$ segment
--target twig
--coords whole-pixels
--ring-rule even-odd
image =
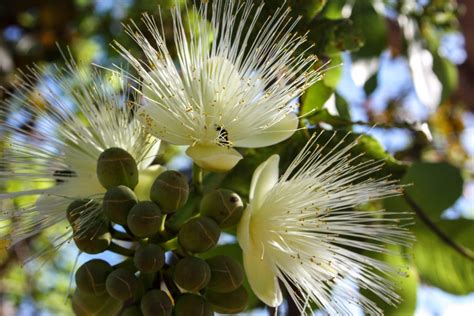
[[[474,255],[473,251],[457,243],[449,237],[446,233],[442,231],[416,203],[413,199],[406,194],[404,194],[404,197],[407,202],[415,212],[420,219],[425,223],[427,227],[431,230],[446,244],[452,248],[460,254],[469,260],[474,261]]]

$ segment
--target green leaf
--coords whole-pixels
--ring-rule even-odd
[[[416,237],[417,241],[414,247],[414,260],[422,281],[448,292],[459,295],[464,295],[474,291],[474,262],[464,257],[445,243],[421,222],[416,225]],[[456,242],[472,250],[474,245],[474,239],[471,237],[474,230],[474,221],[466,220],[456,220],[454,221],[438,221],[437,224],[440,229],[447,234]]]
[[[364,89],[366,96],[370,96],[375,90],[377,88],[378,82],[378,73],[374,73],[365,83],[364,85]]]
[[[442,85],[442,89],[441,102],[446,101],[457,88],[459,81],[458,74],[458,70],[456,66],[446,58],[442,57],[436,52],[433,55],[433,72],[435,73]]]
[[[334,89],[337,87],[342,76],[343,69],[342,64],[343,62],[341,54],[336,54],[331,56],[330,57],[330,61],[324,73],[323,82],[326,86]]]
[[[301,109],[301,114],[303,115],[311,112],[316,110],[320,110],[333,93],[335,88],[328,87],[323,81],[319,81],[312,85],[305,93],[302,98],[303,105]]]
[[[347,0],[330,0],[332,1],[328,1],[327,5],[324,8],[323,14],[325,18],[334,20],[337,19],[341,19],[342,17],[342,10],[344,6],[347,2]]]
[[[439,218],[442,212],[451,206],[461,196],[463,189],[463,178],[459,169],[447,163],[437,163],[417,162],[410,167],[402,180],[402,183],[412,185],[407,186],[405,190],[408,195],[419,205],[421,209],[433,218]]]
[[[323,9],[326,4],[328,0],[289,0],[288,5],[295,11],[296,15],[300,15],[304,17],[307,22],[315,18],[318,13]]]
[[[338,94],[336,94],[336,108],[338,112],[340,117],[346,120],[351,120],[351,116],[349,106],[347,102],[343,97]]]

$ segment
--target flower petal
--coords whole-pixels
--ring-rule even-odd
[[[151,102],[147,102],[149,103],[138,108],[137,115],[140,120],[147,128],[152,135],[164,141],[178,145],[187,145],[191,144],[192,140],[190,137],[186,137],[187,133],[185,129],[181,127],[181,122],[170,113],[162,109],[160,105],[155,104]]]
[[[269,146],[283,141],[292,136],[297,129],[298,125],[298,118],[296,114],[290,113],[278,122],[274,124],[260,133],[244,139],[236,140],[234,143],[236,147],[256,148]]]
[[[270,263],[265,256],[262,259],[262,253],[258,253],[258,247],[250,247],[244,252],[243,259],[244,268],[250,285],[256,296],[268,306],[275,307],[281,304],[283,299],[282,294],[274,268]]]
[[[142,201],[150,199],[150,193],[151,187],[155,180],[162,172],[166,171],[166,168],[160,165],[153,165],[143,170],[139,170],[139,182],[134,189],[134,191],[138,199]]]
[[[212,144],[206,144],[198,143],[198,144],[191,146],[186,150],[186,154],[191,157],[198,166],[204,169],[215,172],[224,172],[228,171],[234,167],[243,157],[239,152],[232,148],[225,147]]]
[[[266,193],[273,188],[278,181],[279,177],[279,155],[273,155],[264,162],[258,166],[253,175],[250,188],[249,198],[251,203],[255,209],[259,209],[263,202],[265,198]]]

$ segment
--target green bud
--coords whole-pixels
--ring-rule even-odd
[[[83,200],[76,200],[71,203],[68,207],[66,211],[66,216],[68,221],[74,229],[78,229],[79,223],[76,221],[80,218],[84,211],[92,210],[97,208],[101,206],[100,205],[94,201],[89,199],[85,199]]]
[[[115,270],[109,274],[106,280],[106,289],[110,296],[121,301],[127,301],[131,299],[135,298],[140,291],[140,284],[138,278],[130,271],[126,269],[120,268]]]
[[[174,310],[175,316],[213,316],[214,312],[211,304],[208,303],[202,296],[191,294],[184,294],[177,299]]]
[[[161,209],[164,213],[170,213],[175,211],[184,205],[188,199],[189,191],[189,187],[187,179],[182,173],[173,170],[169,170],[162,173],[157,177],[152,186],[150,192],[150,199],[159,205]]]
[[[125,186],[121,185],[119,186],[110,188],[104,195],[103,204],[103,209],[106,216],[113,222],[122,225],[127,225],[127,218],[128,214],[132,207],[136,205],[138,201],[136,196],[134,192],[129,188]]]
[[[122,302],[113,298],[106,293],[99,295],[85,293],[77,289],[72,296],[71,302],[74,313],[79,316],[88,316],[92,315],[103,316],[111,316],[118,315],[123,306]]]
[[[106,224],[102,222],[98,224],[87,229],[87,231],[81,232],[74,236],[73,238],[77,248],[83,252],[90,254],[97,254],[102,252],[106,250],[109,246],[111,242],[112,237],[110,233]]]
[[[124,185],[132,189],[138,184],[138,180],[139,174],[137,165],[133,157],[126,151],[120,148],[113,147],[107,149],[102,152],[98,159],[97,166],[97,178],[104,188],[109,189],[116,186]]]
[[[193,257],[186,257],[177,262],[175,268],[173,277],[176,284],[181,288],[188,291],[196,292],[206,287],[210,279],[211,275],[211,271],[209,265],[203,260],[199,258]]]
[[[105,282],[107,277],[113,270],[112,266],[107,262],[103,260],[99,259],[92,259],[81,266],[76,272],[75,277],[77,288],[84,292],[97,295],[105,293]]]
[[[144,201],[136,204],[130,211],[127,218],[127,223],[130,230],[135,236],[143,238],[152,236],[158,232],[160,228],[162,217],[161,212],[158,206],[154,203],[150,201]]]
[[[242,286],[231,292],[227,293],[221,293],[210,290],[206,291],[206,298],[212,305],[215,311],[219,313],[226,314],[235,314],[244,311],[248,304],[248,295],[244,287]]]
[[[216,221],[220,227],[225,228],[236,225],[239,221],[243,212],[243,203],[239,195],[230,190],[224,189],[217,189],[219,190],[214,190],[205,195],[200,204],[200,209],[201,215],[209,217]]]
[[[229,256],[219,255],[206,260],[211,270],[211,278],[209,283],[208,288],[216,292],[227,293],[235,290],[243,284],[244,278],[244,272],[241,264]]]
[[[165,262],[164,251],[160,246],[153,244],[146,244],[148,245],[143,245],[138,248],[135,253],[133,258],[135,265],[141,272],[148,273],[153,273],[159,271],[163,266]]]
[[[144,295],[142,299],[140,304],[142,312],[144,316],[170,316],[172,313],[173,306],[171,301],[167,294],[163,291],[155,289],[148,292]]]
[[[136,305],[132,305],[124,309],[121,315],[122,316],[142,316],[143,314],[141,310],[140,306]]]
[[[201,217],[197,218],[194,218],[186,222],[181,228],[178,234],[178,239],[181,246],[187,250],[193,252],[204,252],[210,249],[216,245],[219,239],[221,231],[219,227],[215,221],[209,218],[205,217]]]

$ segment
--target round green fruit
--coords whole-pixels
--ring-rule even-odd
[[[136,204],[130,211],[127,218],[127,223],[130,230],[135,236],[142,238],[149,237],[155,234],[159,231],[161,223],[162,217],[161,211],[158,206],[154,203],[150,201],[144,201]]]
[[[107,262],[103,260],[99,259],[93,259],[81,265],[76,272],[75,277],[77,288],[83,292],[92,294],[97,295],[105,293],[105,284],[107,277],[113,270],[112,266]]]
[[[201,215],[209,217],[216,221],[220,227],[225,228],[233,226],[239,222],[243,212],[244,206],[240,196],[231,190],[223,189],[217,189],[219,190],[214,190],[205,195],[201,201],[200,208]]]
[[[103,210],[106,216],[113,222],[122,225],[127,225],[127,218],[128,214],[133,207],[139,202],[134,192],[129,188],[123,185],[119,186],[110,188],[104,195],[103,204]]]
[[[140,284],[138,278],[130,271],[126,269],[120,268],[115,270],[109,274],[106,280],[106,289],[110,296],[116,299],[124,302],[135,298],[140,291]]]
[[[169,316],[172,314],[173,306],[171,301],[169,297],[165,292],[160,290],[155,289],[146,293],[143,297],[140,304],[142,312],[144,316]]]
[[[132,189],[138,184],[139,173],[136,162],[132,156],[126,151],[120,148],[113,147],[105,150],[99,156],[96,170],[98,179],[104,188],[109,189],[116,186],[124,185]]]
[[[150,191],[150,199],[159,205],[161,209],[165,213],[170,213],[175,211],[184,205],[188,199],[189,191],[188,179],[182,173],[172,170],[168,170],[159,175],[154,182]]]
[[[181,228],[178,234],[178,240],[181,246],[188,251],[197,253],[206,251],[210,249],[216,245],[219,239],[221,231],[217,223],[213,220],[209,218],[205,217],[201,217],[197,218],[194,218],[186,222]]]
[[[206,298],[212,305],[215,311],[219,313],[226,314],[236,314],[241,312],[245,310],[248,304],[248,294],[243,286],[242,286],[231,292],[227,293],[221,293],[210,290],[206,291]]]
[[[136,251],[133,258],[135,266],[142,272],[147,273],[153,273],[159,271],[163,266],[165,262],[165,257],[163,249],[159,246],[154,244],[148,244],[146,245],[141,245]]]
[[[175,304],[174,312],[176,316],[213,316],[214,312],[211,304],[206,301],[202,296],[191,294],[184,294],[178,298]]]
[[[175,267],[173,277],[176,284],[181,288],[188,291],[192,292],[196,292],[206,287],[209,282],[211,275],[211,271],[209,265],[203,260],[199,258],[193,257],[185,257],[178,262]]]
[[[216,292],[225,293],[231,292],[235,290],[240,287],[243,283],[244,279],[244,272],[241,264],[229,256],[219,255],[206,260],[211,270],[211,278],[209,283],[208,288]]]

